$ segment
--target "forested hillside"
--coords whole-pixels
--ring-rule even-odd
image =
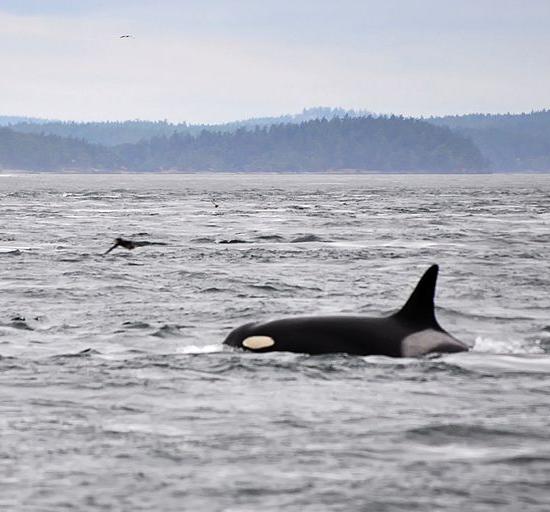
[[[401,118],[369,116],[365,111],[350,111],[336,108],[318,107],[303,110],[300,114],[250,119],[217,125],[172,124],[166,121],[140,121],[78,123],[0,116],[0,123],[17,132],[39,135],[56,135],[63,138],[72,138],[105,147],[89,149],[90,156],[84,157],[84,145],[63,143],[64,147],[79,148],[80,159],[75,159],[80,167],[82,158],[93,166],[109,162],[108,168],[119,166],[135,169],[180,168],[194,168],[233,169],[239,166],[284,169],[310,169],[319,164],[323,169],[347,167],[391,169],[416,169],[421,163],[428,169],[434,169],[435,153],[429,155],[418,139],[413,142],[414,150],[406,157],[407,148],[398,141],[409,131],[404,126],[412,121]],[[441,149],[442,170],[480,167],[495,171],[550,171],[550,110],[522,114],[475,114],[456,116],[433,117],[423,121],[432,125],[449,128],[458,136],[446,149]],[[343,141],[349,134],[346,127],[335,128],[338,124],[330,125],[331,135],[323,131],[312,136],[313,125],[307,123],[338,120],[354,118],[371,119],[358,124],[374,131],[358,135],[354,132],[349,140]],[[403,124],[400,129],[392,128],[380,145],[368,145],[379,136],[376,127],[386,126],[389,119],[399,119]],[[471,140],[483,157],[477,161],[471,155],[460,163],[465,138]],[[65,162],[63,155],[51,155],[39,165],[47,166]],[[285,146],[279,149],[280,154],[274,156],[274,140],[285,139]],[[360,137],[365,146],[362,150],[356,149],[354,137]],[[171,147],[175,153],[161,155],[161,147]],[[322,148],[315,148],[314,137],[322,137]],[[338,156],[345,146],[351,152],[346,156]],[[298,147],[301,136],[310,147]],[[384,156],[380,155],[381,148],[391,152]],[[330,156],[324,153],[330,147],[334,153]],[[381,121],[378,125],[370,125],[375,118]],[[416,130],[427,130],[419,125],[414,125]],[[51,139],[49,145],[62,144]],[[254,133],[249,136],[243,135],[246,130]],[[299,130],[293,130],[290,125],[299,126]],[[294,147],[290,140],[296,136]]]
[[[54,135],[40,135],[19,133],[7,128],[0,128],[0,169],[46,171],[66,170],[83,171],[94,169],[102,169],[119,168],[121,164],[116,154],[101,146],[95,146],[79,140],[59,137]]]
[[[527,170],[550,171],[550,110],[521,114],[504,114],[500,115],[482,114],[475,114],[460,116],[450,116],[428,119],[428,121],[439,126],[446,126],[463,135],[470,138],[491,163],[491,169],[505,171],[520,171]]]
[[[49,134],[80,139],[93,143],[110,146],[128,143],[134,143],[160,136],[170,136],[175,133],[194,135],[198,135],[204,130],[215,132],[233,132],[240,128],[253,129],[258,126],[263,127],[278,124],[296,124],[322,118],[331,119],[338,117],[356,117],[368,115],[366,111],[345,110],[340,108],[316,107],[303,110],[301,113],[274,117],[254,118],[216,125],[180,123],[176,124],[165,121],[151,121],[133,120],[118,122],[73,122],[49,121],[33,119],[0,117],[0,125],[3,124],[18,132],[40,134]]]
[[[179,134],[157,137],[135,144],[126,144],[110,147],[90,144],[81,140],[64,138],[52,135],[22,134],[9,129],[0,129],[0,168],[38,170],[118,170],[141,171],[175,170],[180,171],[317,171],[346,169],[392,171],[443,171],[478,170],[486,167],[486,163],[479,151],[470,140],[444,127],[438,127],[423,121],[398,117],[380,118],[369,117],[357,118],[311,120],[300,124],[282,124],[248,130],[241,128],[234,132],[216,132],[204,130],[199,135]]]
[[[311,121],[298,125],[284,124],[263,128],[257,128],[252,131],[241,129],[233,133],[225,133],[204,131],[197,137],[179,134],[157,138],[136,145],[119,148],[130,168],[138,170],[168,169],[191,170],[306,171],[338,169],[427,171],[475,170],[484,168],[486,164],[479,151],[468,139],[452,133],[449,129],[437,127],[422,121],[395,117],[387,118],[366,117]]]

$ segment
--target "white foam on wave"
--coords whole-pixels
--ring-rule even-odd
[[[544,354],[544,350],[537,344],[529,343],[519,339],[497,339],[479,336],[475,340],[473,350],[476,352],[484,352],[498,354]]]
[[[443,359],[447,362],[471,371],[492,374],[517,373],[550,373],[550,356],[538,354],[494,354],[477,352],[462,352],[464,353],[449,354]]]
[[[397,358],[389,356],[375,355],[369,356],[360,356],[366,363],[377,365],[384,365],[395,366],[396,364],[401,366],[408,365],[415,365],[419,363],[419,359],[414,357],[403,357]]]
[[[209,345],[205,345],[201,346],[195,345],[189,345],[177,348],[177,354],[195,354],[210,353],[223,352],[225,347],[221,344],[211,344]]]
[[[122,433],[153,434],[168,437],[178,437],[186,434],[186,431],[171,425],[161,424],[157,422],[153,423],[133,423],[111,422],[106,422],[103,426],[104,430],[109,432]]]
[[[531,457],[536,455],[530,449],[517,446],[512,446],[504,447],[499,445],[491,446],[482,446],[468,445],[458,442],[450,442],[443,445],[419,446],[412,447],[413,451],[421,452],[425,458],[432,460],[449,460],[492,461],[504,460],[517,457]]]

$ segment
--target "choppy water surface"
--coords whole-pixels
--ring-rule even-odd
[[[0,175],[0,510],[13,511],[108,510],[119,511],[275,511],[548,510],[550,482],[550,175],[425,176],[157,175]],[[298,314],[350,313],[385,314],[401,306],[423,271],[433,262],[442,265],[436,301],[441,325],[475,348],[469,353],[413,360],[335,355],[316,357],[292,354],[246,354],[223,349],[221,342],[232,327],[251,320]],[[122,234],[133,239],[167,243],[128,251],[119,248],[102,258],[114,237]]]

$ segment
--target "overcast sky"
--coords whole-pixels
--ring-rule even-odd
[[[550,107],[550,0],[106,0],[0,0],[0,115],[20,115],[77,120],[156,119],[195,122],[216,122],[301,111],[305,107],[324,105],[417,115],[452,113],[526,111]],[[121,34],[134,34],[133,39],[119,39]]]

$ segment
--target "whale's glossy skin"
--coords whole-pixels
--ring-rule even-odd
[[[396,313],[388,317],[374,318],[359,316],[316,316],[287,318],[265,322],[250,323],[237,328],[230,333],[224,343],[231,346],[255,352],[285,351],[312,354],[344,353],[359,355],[382,355],[394,357],[415,357],[435,352],[444,353],[467,351],[468,346],[451,336],[439,326],[434,314],[434,296],[439,266],[433,265],[426,271],[404,307]]]

